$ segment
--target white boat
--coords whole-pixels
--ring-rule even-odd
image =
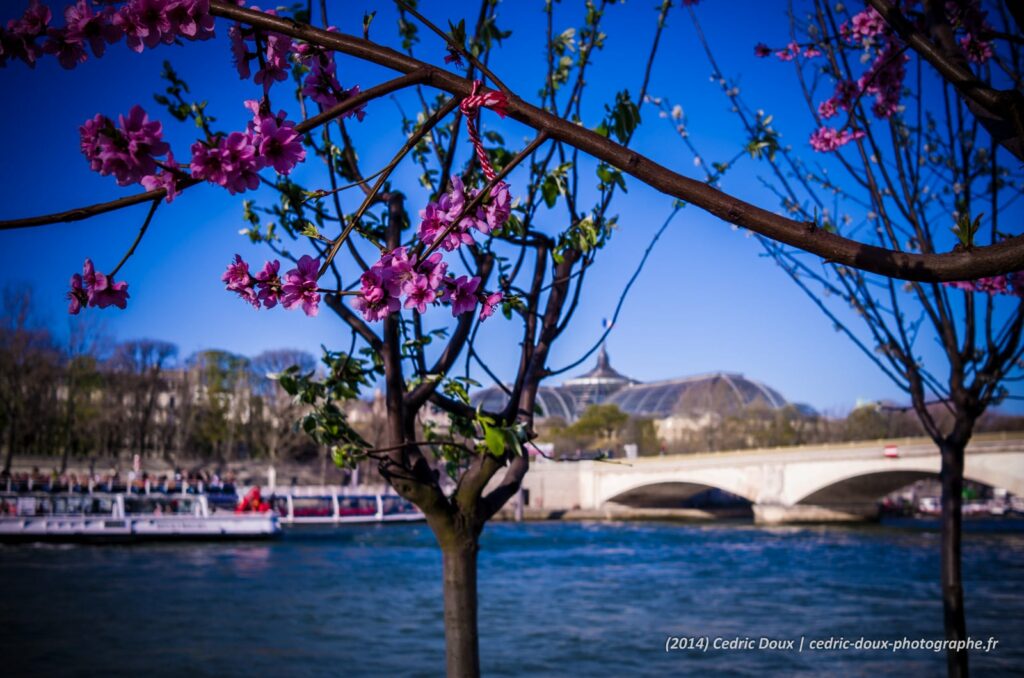
[[[278,516],[280,523],[286,526],[313,525],[334,525],[423,521],[426,516],[409,502],[395,495],[373,494],[352,495],[335,493],[327,494],[303,494],[289,493],[272,495],[269,500],[271,508]]]
[[[281,530],[274,512],[238,514],[221,509],[211,508],[207,495],[169,494],[79,493],[0,493],[0,541],[125,541],[175,539],[251,539],[270,538]]]

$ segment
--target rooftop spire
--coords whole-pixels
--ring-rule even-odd
[[[597,368],[610,369],[610,361],[606,349],[605,343],[602,342],[597,358]]]

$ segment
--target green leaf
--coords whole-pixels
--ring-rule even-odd
[[[484,425],[485,440],[485,444],[489,451],[496,457],[504,454],[505,450],[505,437],[504,432],[500,428]]]
[[[553,208],[557,202],[560,192],[558,184],[552,175],[547,175],[544,180],[541,186],[541,192],[544,201],[548,208]]]
[[[981,224],[981,220],[984,214],[979,214],[973,221],[968,213],[961,213],[958,218],[956,226],[952,229],[963,247],[969,249],[973,247],[974,243],[974,237],[980,228]]]

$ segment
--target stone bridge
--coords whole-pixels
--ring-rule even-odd
[[[918,480],[937,477],[941,461],[936,447],[928,439],[903,440],[653,457],[625,460],[562,462],[541,461],[533,465],[524,482],[530,508],[557,510],[578,509],[596,511],[622,506],[649,507],[674,505],[711,488],[723,490],[751,502],[756,522],[769,523],[862,520],[877,517],[879,499]],[[977,435],[966,452],[964,477],[1024,497],[1024,434]],[[897,445],[899,457],[885,456],[885,445]]]

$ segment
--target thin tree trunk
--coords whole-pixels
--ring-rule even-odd
[[[950,641],[961,641],[967,638],[962,579],[961,546],[962,524],[962,504],[964,453],[964,445],[945,444],[940,447],[941,455],[942,512],[941,541],[941,581],[944,615],[945,638]],[[966,678],[968,674],[968,654],[965,649],[959,651],[951,649],[947,651],[947,668],[949,678]]]
[[[442,547],[443,564],[444,612],[446,647],[447,678],[477,678],[480,674],[477,617],[477,557],[478,545],[475,538],[467,537],[454,540]]]
[[[9,423],[8,430],[8,448],[3,471],[4,475],[10,475],[13,460],[16,438],[16,425],[14,417],[12,416]]]

